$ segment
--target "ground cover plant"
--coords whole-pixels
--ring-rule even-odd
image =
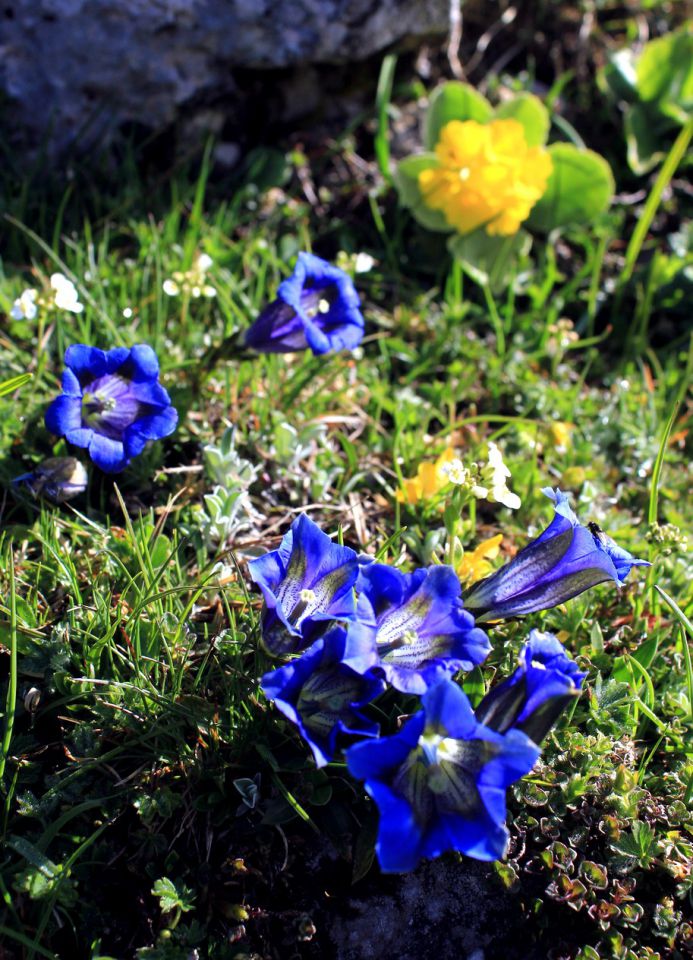
[[[693,262],[685,155],[692,131],[687,81],[678,75],[639,97],[665,116],[646,164],[632,164],[632,100],[606,100],[604,84],[639,39],[617,9],[605,7],[573,49],[579,26],[545,9],[546,33],[561,38],[563,65],[536,64],[534,24],[498,74],[487,38],[469,39],[467,85],[451,87],[448,59],[431,55],[425,86],[411,60],[384,60],[373,109],[345,130],[287,135],[280,150],[257,146],[234,175],[214,166],[214,143],[164,175],[143,169],[135,146],[122,159],[118,189],[78,165],[68,192],[8,164],[2,266],[0,622],[2,819],[0,957],[210,958],[351,956],[330,930],[354,893],[375,899],[426,858],[481,872],[487,897],[504,902],[507,926],[483,933],[486,957],[685,958],[693,949],[693,670],[689,556],[691,331],[686,312]],[[516,205],[489,257],[491,195],[474,218],[434,232],[400,176],[431,130],[423,100],[432,89],[457,91],[506,121],[529,111],[569,153],[589,149],[614,182],[591,215],[532,230],[531,210]],[[639,23],[677,48],[687,42],[678,8],[637,10]],[[490,143],[490,114],[475,121],[474,136]],[[533,238],[506,247],[527,222]],[[527,203],[541,204],[547,175]]]

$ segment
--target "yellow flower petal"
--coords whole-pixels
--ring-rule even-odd
[[[466,585],[471,584],[487,576],[492,570],[492,566],[489,561],[497,558],[502,540],[502,533],[480,543],[473,551],[465,552],[457,570],[461,582]]]
[[[440,166],[420,172],[418,182],[424,203],[432,209],[442,211],[449,225],[463,235],[485,225],[488,235],[510,236],[517,232],[545,191],[552,168],[551,158],[544,147],[528,147],[523,126],[513,118],[481,124],[476,121],[452,121],[443,127],[435,150]]]

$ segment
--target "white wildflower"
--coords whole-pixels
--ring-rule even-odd
[[[50,285],[52,292],[52,306],[58,309],[78,314],[82,312],[84,308],[79,301],[77,289],[73,283],[61,273],[53,273],[50,278]]]
[[[354,269],[355,273],[360,274],[369,272],[376,264],[376,260],[370,255],[361,251],[356,256],[354,263]]]
[[[19,298],[15,299],[13,306],[10,312],[11,317],[16,320],[33,320],[37,314],[37,290],[29,288],[24,290]]]
[[[455,458],[440,466],[440,472],[445,476],[450,483],[457,486],[461,486],[466,484],[470,475],[467,469],[459,458]]]
[[[488,450],[488,462],[481,470],[481,478],[488,487],[487,497],[490,502],[497,502],[511,509],[517,509],[522,505],[519,497],[508,489],[507,480],[511,478],[511,472],[504,463],[502,453],[495,443],[489,441]]]

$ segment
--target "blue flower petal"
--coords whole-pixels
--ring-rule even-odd
[[[94,434],[93,429],[86,427],[76,429],[65,432],[65,437],[69,443],[82,448],[88,448]]]
[[[415,869],[421,856],[422,830],[417,822],[410,804],[384,784],[377,781],[369,781],[366,785],[366,790],[378,806],[380,814],[378,837],[375,848],[381,870],[385,873],[396,873],[409,872]]]
[[[357,606],[357,620],[373,632],[380,667],[389,682],[399,690],[420,695],[441,677],[482,662],[490,650],[489,640],[483,631],[474,627],[474,619],[461,605],[459,580],[450,566],[435,566],[405,574],[383,564],[373,563],[360,568],[358,584],[361,590]],[[347,642],[346,660],[357,670],[374,668],[372,647],[363,631],[353,631]]]
[[[422,705],[425,710],[427,728],[446,736],[462,739],[468,739],[473,736],[478,725],[474,712],[466,694],[456,683],[437,683],[427,691],[422,700]]]
[[[131,395],[142,404],[158,407],[167,407],[171,403],[169,395],[166,389],[157,381],[133,382],[130,388]]]
[[[81,428],[82,424],[81,411],[81,399],[76,397],[61,395],[51,402],[45,414],[45,424],[49,432],[59,436],[64,436],[67,432]]]
[[[63,372],[61,382],[62,391],[66,396],[77,397],[81,398],[83,391],[79,380],[75,374],[70,368],[66,368]]]
[[[105,358],[105,374],[111,374],[119,370],[128,360],[130,355],[130,350],[125,347],[117,347],[106,351]]]
[[[465,603],[480,622],[519,616],[555,606],[598,584],[611,580],[620,585],[633,565],[647,565],[645,561],[637,560],[604,535],[582,526],[570,507],[567,496],[561,491],[548,488],[543,491],[554,501],[556,514],[548,528],[504,566],[465,592]]]
[[[129,354],[129,361],[132,366],[132,378],[133,382],[138,383],[156,380],[159,374],[159,364],[158,359],[153,349],[148,344],[137,344],[130,349]]]
[[[67,348],[65,355],[65,363],[73,372],[82,384],[92,381],[106,373],[106,355],[103,350],[82,344],[73,344]]]
[[[311,254],[301,253],[298,257],[293,273],[279,285],[276,300],[262,311],[245,335],[245,344],[261,352],[289,352],[310,347],[316,355],[356,347],[363,337],[364,320],[360,310],[360,301],[352,280],[344,271]]]
[[[123,443],[94,432],[88,448],[90,457],[97,466],[106,473],[114,473],[121,472],[128,463],[124,450]]]

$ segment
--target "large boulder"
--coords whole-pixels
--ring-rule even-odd
[[[203,109],[206,104],[235,94],[234,71],[243,68],[264,70],[316,64],[343,64],[363,59],[399,41],[444,33],[447,29],[450,0],[7,0],[0,4],[0,92],[3,96],[2,123],[10,133],[20,133],[36,144],[47,143],[52,154],[77,141],[84,146],[110,139],[123,124],[133,123],[159,131],[184,114]]]

